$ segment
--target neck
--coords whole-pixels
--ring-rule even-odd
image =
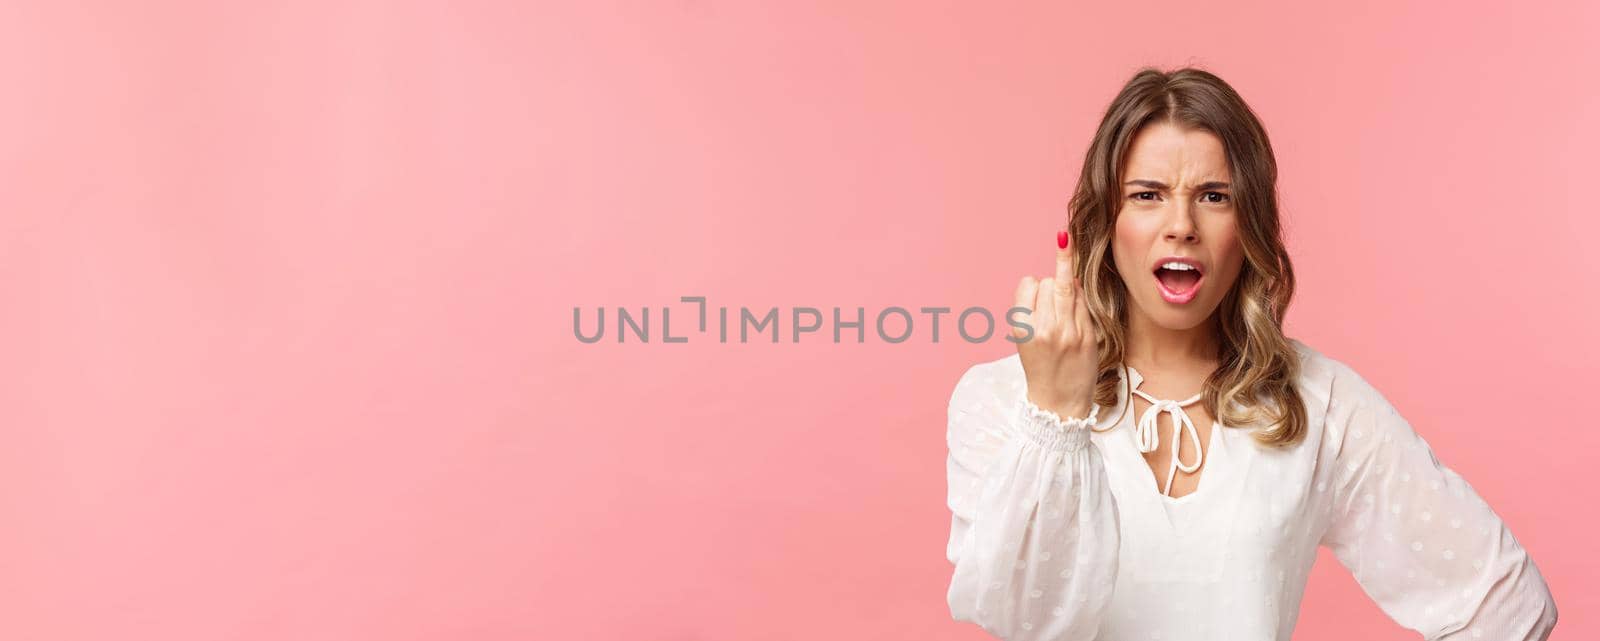
[[[1203,324],[1187,329],[1173,329],[1160,326],[1142,314],[1130,314],[1124,361],[1136,369],[1148,372],[1183,368],[1199,364],[1214,364],[1220,359],[1219,346],[1216,337],[1216,315],[1211,315]]]

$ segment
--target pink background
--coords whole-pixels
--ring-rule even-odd
[[[733,307],[1005,306],[1017,277],[1049,271],[1053,238],[1089,135],[1118,86],[1141,65],[1200,64],[1229,80],[1261,114],[1278,150],[1288,236],[1301,281],[1288,332],[1366,375],[1500,514],[1543,569],[1562,611],[1557,639],[1599,635],[1594,487],[1595,277],[1599,8],[1584,2],[1438,7],[1334,2],[1294,11],[1263,2],[988,9],[959,5],[682,1],[523,5],[467,3],[6,4],[0,7],[0,297],[0,636],[9,639],[670,639],[982,639],[980,629],[948,619],[943,419],[950,388],[968,365],[1014,349],[917,334],[905,344],[796,342],[580,345],[571,332],[572,307],[673,305],[688,294]],[[1405,639],[1326,551],[1314,571],[1296,639]]]

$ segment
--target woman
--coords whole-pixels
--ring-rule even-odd
[[[1052,279],[1022,278],[1015,304],[1030,311],[1026,325],[1011,332],[1019,354],[973,366],[960,379],[949,402],[948,504],[953,513],[947,556],[955,566],[947,597],[954,619],[975,622],[1002,639],[1290,639],[1317,545],[1327,545],[1389,617],[1429,639],[1546,639],[1557,618],[1556,606],[1538,569],[1498,517],[1462,478],[1446,467],[1380,393],[1348,366],[1282,334],[1282,322],[1295,282],[1280,234],[1275,188],[1276,165],[1265,130],[1233,89],[1211,73],[1189,68],[1166,73],[1146,69],[1135,75],[1110,105],[1086,156]]]

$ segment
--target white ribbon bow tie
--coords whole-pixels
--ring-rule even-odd
[[[1155,398],[1135,388],[1132,392],[1149,401],[1151,405],[1138,420],[1135,433],[1139,451],[1146,453],[1155,451],[1159,445],[1158,422],[1161,412],[1167,412],[1171,417],[1172,426],[1171,453],[1168,475],[1162,493],[1170,496],[1171,485],[1178,469],[1191,473],[1199,469],[1204,457],[1197,428],[1182,407],[1192,404],[1201,398],[1201,393],[1181,402]],[[1179,459],[1180,435],[1186,431],[1196,453],[1194,462],[1185,466]]]

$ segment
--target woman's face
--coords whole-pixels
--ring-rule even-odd
[[[1116,266],[1131,296],[1130,314],[1139,314],[1163,328],[1178,330],[1196,327],[1209,318],[1239,276],[1243,261],[1228,161],[1220,139],[1208,131],[1181,129],[1171,123],[1159,122],[1146,125],[1132,140],[1123,175],[1121,209],[1116,219],[1112,252]],[[1198,269],[1190,271],[1160,269],[1174,259],[1181,259]]]

